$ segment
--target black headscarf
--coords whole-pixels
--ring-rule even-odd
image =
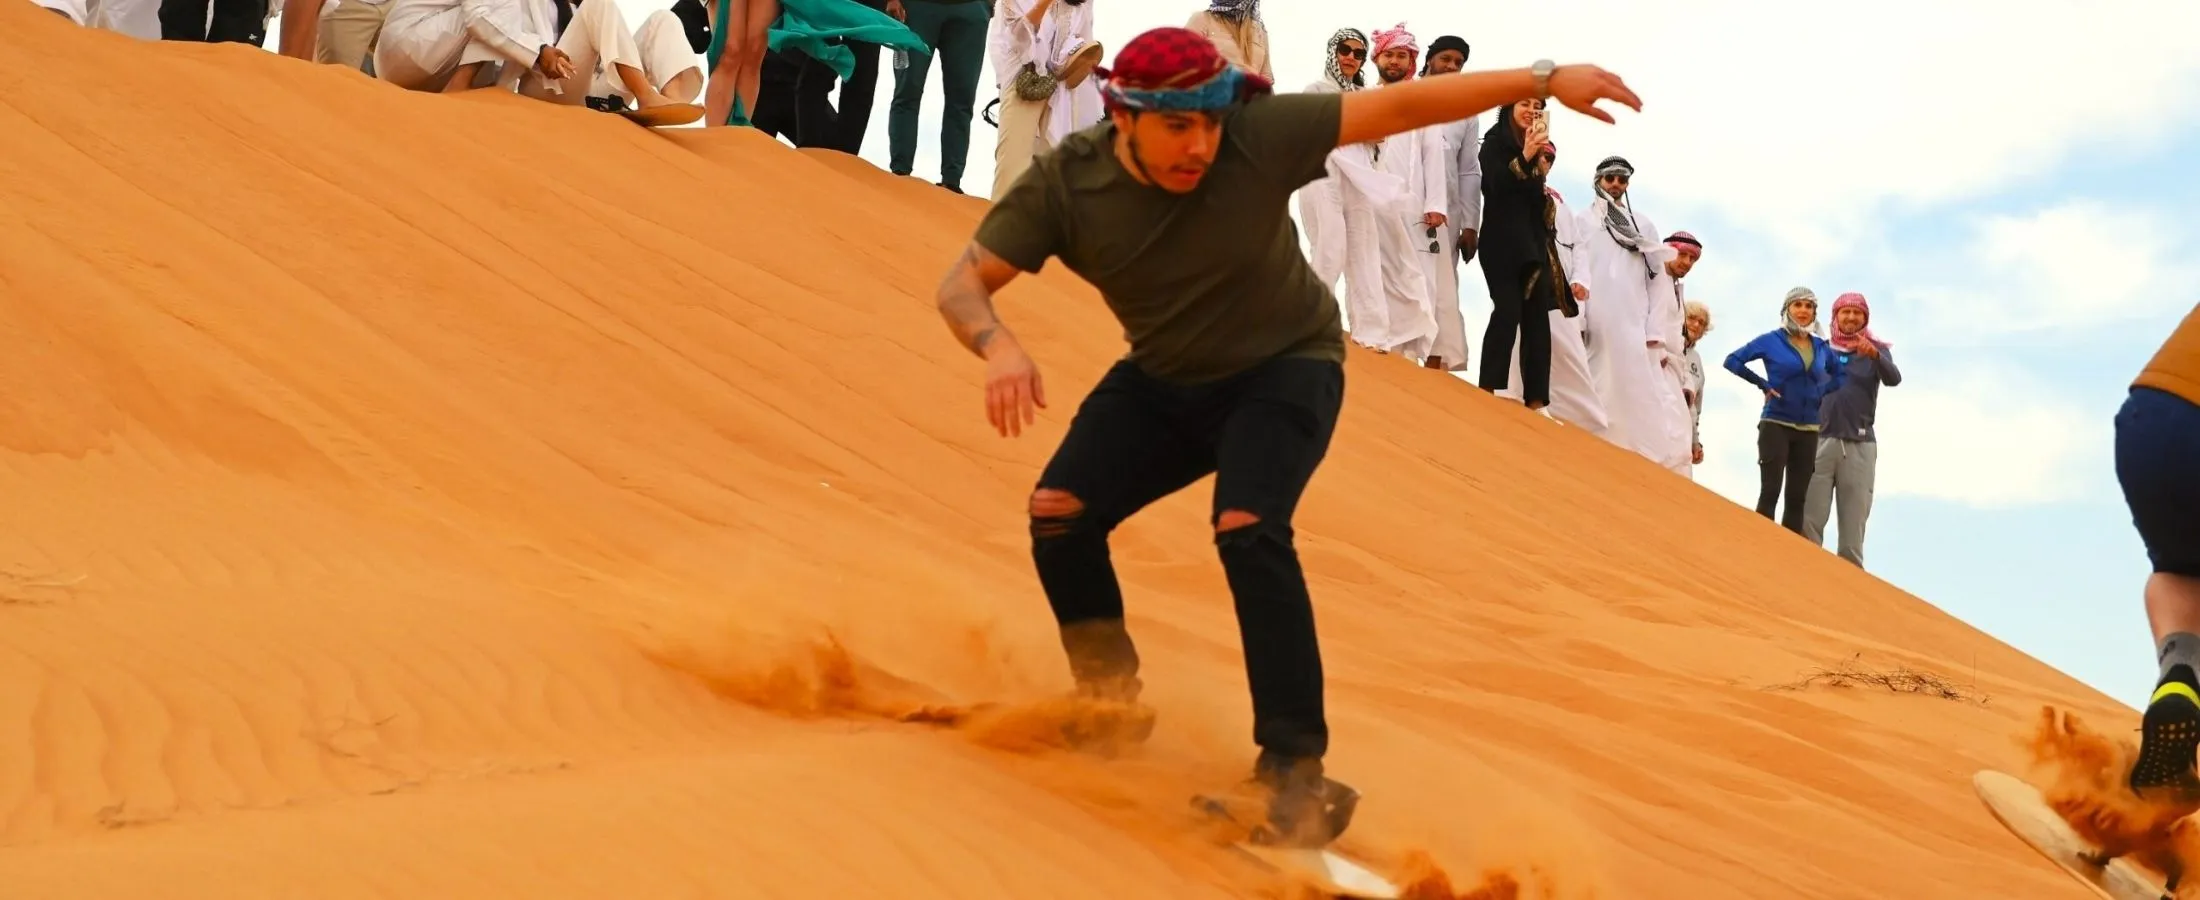
[[[1517,101],[1505,105],[1484,136],[1484,145],[1493,145],[1507,154],[1499,158],[1507,159],[1519,157],[1524,149],[1524,134],[1516,132],[1514,123],[1515,111],[1521,102]]]
[[[1430,43],[1426,50],[1424,60],[1431,59],[1438,53],[1447,50],[1455,50],[1462,56],[1462,63],[1470,57],[1470,48],[1467,42],[1458,36],[1450,35],[1444,35],[1438,37]],[[1424,61],[1423,75],[1429,71],[1427,63]]]

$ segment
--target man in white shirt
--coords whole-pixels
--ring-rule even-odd
[[[563,34],[557,34],[557,10],[550,0],[392,0],[374,55],[377,77],[409,89],[450,92],[493,84],[550,102],[578,105],[592,98],[614,97],[619,105],[634,101],[642,109],[690,103],[703,87],[700,65],[687,42],[682,25],[670,11],[653,12],[639,33],[629,32],[616,0],[582,0]]]
[[[1471,354],[1459,300],[1457,265],[1473,258],[1481,217],[1479,146],[1482,132],[1477,115],[1436,126],[1447,197],[1445,226],[1439,229],[1441,264],[1432,262],[1430,275],[1438,332],[1425,366],[1436,370],[1465,371]],[[1469,57],[1470,46],[1459,36],[1443,35],[1430,42],[1422,76],[1448,74],[1460,71]]]
[[[1442,334],[1447,308],[1453,318],[1459,317],[1454,257],[1446,236],[1449,231],[1450,187],[1442,155],[1441,126],[1430,126],[1384,139],[1375,167],[1403,180],[1406,195],[1395,226],[1384,227],[1383,276],[1387,293],[1402,300],[1407,308],[1397,313],[1412,322],[1428,321],[1432,328],[1393,348],[1409,357],[1427,359],[1437,356],[1436,341]],[[1378,30],[1372,34],[1373,60],[1382,88],[1414,78],[1419,50],[1417,40],[1402,23],[1390,30]],[[1459,323],[1460,346],[1453,349],[1451,356],[1464,358],[1464,322]]]

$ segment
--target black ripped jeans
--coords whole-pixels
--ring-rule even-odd
[[[1804,529],[1804,513],[1808,487],[1813,475],[1819,432],[1805,430],[1767,421],[1760,421],[1758,464],[1760,468],[1761,486],[1756,511],[1768,519],[1773,518],[1776,505],[1783,497],[1783,476],[1785,508],[1779,517],[1782,526],[1801,535]]]
[[[1122,624],[1125,608],[1107,544],[1110,533],[1129,516],[1211,473],[1216,475],[1210,522],[1219,523],[1225,511],[1249,512],[1257,522],[1216,531],[1215,542],[1235,606],[1252,697],[1255,741],[1272,760],[1320,759],[1328,750],[1322,667],[1310,597],[1293,542],[1292,517],[1307,484],[1328,448],[1341,407],[1345,377],[1340,364],[1318,359],[1276,358],[1215,382],[1184,386],[1150,377],[1128,360],[1117,362],[1084,400],[1036,487],[1073,496],[1070,514],[1032,517],[1033,558],[1079,682],[1135,675],[1139,658]],[[1035,495],[1035,509],[1049,505]]]

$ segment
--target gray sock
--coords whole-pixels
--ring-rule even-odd
[[[2158,648],[2158,662],[2161,670],[2158,684],[2165,683],[2173,678],[2200,687],[2195,681],[2200,678],[2200,636],[2190,632],[2175,632],[2164,638]],[[2185,667],[2182,672],[2172,672],[2179,666]]]

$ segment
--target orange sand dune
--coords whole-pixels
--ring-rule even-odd
[[[1025,724],[959,732],[890,720],[914,702],[1033,701],[1067,684],[1027,555],[1022,500],[1077,401],[1122,345],[1093,292],[1058,269],[1011,288],[1001,305],[1042,365],[1052,405],[1034,434],[1004,441],[985,427],[978,365],[948,337],[929,294],[984,206],[845,157],[792,151],[748,130],[648,132],[610,116],[500,96],[428,97],[244,47],[139,43],[0,2],[0,267],[0,652],[0,893],[10,897],[1246,897],[1274,888],[1189,824],[1185,795],[1242,777],[1252,754],[1236,633],[1205,521],[1204,484],[1130,522],[1115,543],[1162,728],[1142,752],[1110,762],[1028,746]],[[2021,766],[2020,736],[2049,702],[2124,734],[2131,711],[1723,500],[1615,449],[1394,358],[1359,355],[1337,444],[1298,522],[1326,642],[1337,774],[1367,794],[1348,845],[1387,859],[1423,852],[1467,896],[1581,898],[2074,897],[2082,892],[1992,822],[1968,789],[1974,768]],[[1821,685],[1771,689],[1849,660],[1943,674],[1971,699]]]

